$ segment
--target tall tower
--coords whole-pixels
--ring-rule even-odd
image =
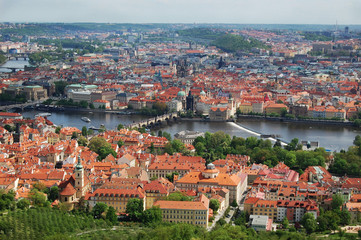
[[[74,171],[75,179],[75,186],[74,184],[75,190],[77,191],[76,195],[78,199],[79,198],[83,195],[84,181],[84,171],[83,167],[81,163],[80,157],[80,153],[78,157],[78,162],[76,166]]]

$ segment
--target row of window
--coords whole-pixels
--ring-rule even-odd
[[[190,211],[174,210],[165,210],[162,212],[167,213],[174,213],[189,214],[193,214],[191,213],[198,214],[206,214],[206,211]]]
[[[175,215],[177,216],[171,215],[165,215],[165,218],[168,219],[192,219],[194,218],[192,216],[188,215],[182,216],[184,215]],[[197,216],[193,219],[205,219],[207,218],[204,216]]]

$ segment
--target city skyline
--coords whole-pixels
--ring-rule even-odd
[[[50,0],[52,1],[38,0],[29,1],[21,0],[13,1],[0,1],[0,22],[98,22],[121,23],[224,23],[247,24],[335,24],[336,22],[341,25],[354,24],[361,24],[361,18],[358,13],[361,12],[361,2],[357,0],[348,0],[346,1],[334,0],[327,1],[323,0],[299,0],[295,1],[283,0],[273,0],[271,6],[268,0],[259,0],[255,2],[247,0],[226,0],[221,2],[213,0],[185,0],[181,1],[157,0],[135,0],[137,1],[111,0],[98,1],[92,0],[87,1],[83,0],[72,1],[74,0]]]

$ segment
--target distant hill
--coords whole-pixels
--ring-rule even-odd
[[[254,48],[268,49],[270,47],[259,41],[258,40],[251,38],[247,39],[241,36],[230,34],[226,34],[216,39],[212,44],[213,45],[221,49],[222,51],[227,52],[233,53],[241,51],[245,51],[247,52]]]

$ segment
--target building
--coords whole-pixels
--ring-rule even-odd
[[[267,216],[265,215],[250,215],[250,227],[254,229],[254,230],[258,232],[261,231],[270,231],[272,230],[272,226],[273,220]]]
[[[205,161],[203,158],[196,156],[183,156],[178,153],[174,155],[167,155],[169,154],[161,155],[157,155],[155,159],[151,163],[148,167],[149,178],[157,177],[165,177],[169,174],[176,172],[179,174],[179,178],[182,178],[186,174],[192,171],[200,171],[205,169]]]
[[[127,189],[97,188],[92,194],[88,195],[86,199],[89,203],[90,208],[92,208],[99,202],[107,204],[108,206],[112,206],[118,212],[125,213],[126,211],[126,207],[129,200],[133,198],[137,198],[143,200],[143,205],[144,203],[143,209],[145,209],[145,196],[142,191],[138,188],[134,189]]]
[[[97,99],[99,100],[95,100],[93,103],[95,109],[101,108],[104,109],[108,109],[109,111],[110,107],[110,102],[106,100],[105,100]]]
[[[34,86],[27,86],[23,88],[23,92],[25,95],[27,100],[35,101],[43,99],[45,99],[48,97],[47,92],[48,91],[41,86],[36,85]]]
[[[0,119],[23,119],[23,116],[21,114],[17,113],[4,112],[0,112]]]
[[[73,102],[77,102],[86,101],[87,103],[91,103],[91,92],[89,91],[79,91],[69,90],[68,95],[67,93],[68,99],[73,99]]]
[[[209,117],[211,121],[224,121],[229,119],[230,117],[230,112],[228,108],[226,107],[212,107],[210,108]]]
[[[208,227],[209,205],[209,199],[202,194],[198,201],[170,201],[160,200],[154,203],[154,206],[159,206],[162,212],[162,217],[163,221],[174,223],[186,223],[204,227]]]
[[[205,170],[196,172],[194,171],[186,174],[176,182],[176,187],[181,190],[189,190],[201,188],[217,188],[222,187],[227,189],[230,191],[229,200],[231,202],[235,201],[239,203],[242,195],[246,189],[247,185],[247,178],[246,174],[235,174],[221,173],[212,163],[207,165],[207,167]]]
[[[176,139],[180,140],[182,143],[187,144],[192,144],[197,137],[204,137],[204,133],[203,132],[193,131],[186,130],[175,134],[174,137]]]
[[[151,208],[156,201],[161,200],[165,197],[168,196],[171,191],[175,191],[175,186],[165,178],[160,178],[144,185],[144,191],[146,196],[146,200],[145,204],[147,209]]]
[[[60,201],[66,203],[70,203],[73,207],[74,203],[78,202],[80,198],[85,196],[87,192],[89,192],[91,188],[91,184],[88,177],[86,175],[80,159],[80,155],[79,155],[77,164],[76,165],[74,169],[74,174],[68,179],[64,181],[59,184],[60,191],[59,192],[59,199]]]
[[[277,219],[277,201],[265,200],[261,200],[260,198],[253,206],[253,214],[256,215],[265,215],[267,216],[274,221],[278,220]]]
[[[310,213],[314,215],[314,216],[316,220],[319,214],[319,210],[315,201],[310,200],[304,201],[294,201],[282,200],[278,200],[277,203],[277,221],[281,221],[286,217],[291,222],[300,222],[305,213]]]

